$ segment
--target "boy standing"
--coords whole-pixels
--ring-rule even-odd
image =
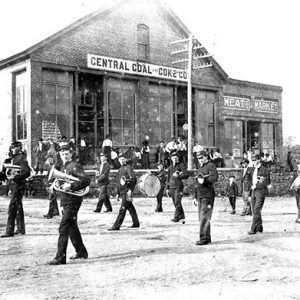
[[[236,176],[232,175],[230,176],[229,177],[229,182],[226,187],[226,194],[229,198],[229,202],[232,208],[232,212],[231,210],[230,214],[234,214],[237,212],[235,211],[236,205],[236,198],[238,195],[238,187],[235,181],[235,177]]]

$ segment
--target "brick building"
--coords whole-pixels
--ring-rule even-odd
[[[124,0],[115,5],[107,6],[81,19],[39,43],[22,52],[0,61],[0,96],[2,107],[0,114],[0,125],[2,129],[0,144],[1,156],[13,138],[22,141],[29,155],[29,160],[34,158],[32,150],[40,138],[56,138],[60,135],[84,139],[89,149],[89,160],[92,161],[96,149],[101,143],[107,133],[111,134],[114,145],[120,147],[128,147],[132,145],[140,145],[147,134],[150,138],[150,147],[155,148],[161,140],[169,141],[171,137],[184,134],[183,124],[187,123],[187,86],[186,73],[179,66],[172,64],[175,58],[171,54],[173,41],[187,38],[190,31],[169,7],[157,0]],[[195,70],[192,75],[193,89],[193,136],[205,147],[220,148],[227,157],[239,158],[249,146],[257,150],[279,155],[282,151],[282,105],[281,101],[282,87],[231,79],[216,61],[212,57],[203,59],[202,63],[212,63],[212,67]],[[206,55],[208,50],[203,48],[196,50],[195,55]]]

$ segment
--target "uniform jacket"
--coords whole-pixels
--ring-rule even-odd
[[[75,177],[79,179],[79,181],[76,181],[72,182],[71,187],[71,191],[73,192],[86,188],[90,183],[90,179],[86,173],[84,171],[81,165],[74,161],[70,161],[61,167],[61,172],[63,172],[67,174]],[[82,200],[82,197],[61,192],[61,206],[67,205],[70,204],[75,204]]]
[[[196,197],[197,199],[214,197],[215,195],[213,184],[218,181],[218,172],[216,167],[212,162],[208,161],[202,166],[199,166],[196,177],[201,175],[209,175],[210,176],[204,177],[204,181],[203,184],[200,184],[197,179],[196,181]]]
[[[226,189],[226,195],[229,197],[237,197],[238,195],[238,187],[236,183],[234,181],[230,186],[230,183],[227,184]]]
[[[243,192],[248,191],[252,190],[251,189],[252,183],[252,168],[247,166],[246,171],[244,175],[244,168],[243,170],[243,174],[241,184],[242,182],[242,190]]]
[[[108,162],[104,163],[101,170],[101,166],[100,164],[99,172],[100,170],[102,171],[101,172],[97,178],[97,179],[99,186],[106,185],[110,184],[109,183],[110,166]]]
[[[262,197],[263,196],[267,196],[268,194],[268,189],[267,187],[270,183],[270,174],[269,170],[265,167],[261,165],[258,170],[257,174],[258,178],[260,176],[265,178],[266,179],[262,182],[261,183],[257,182],[256,186],[257,187],[253,190],[260,193]],[[251,172],[252,176],[252,180],[253,179],[254,167]]]
[[[30,175],[30,171],[31,171],[27,161],[26,156],[22,153],[18,153],[12,157],[8,163],[20,166],[21,168],[20,174],[15,176],[14,179],[10,180],[10,183],[9,183],[11,187],[16,186],[25,186],[26,184],[26,177],[27,179]],[[7,170],[3,171],[6,172],[6,171]]]
[[[119,196],[123,195],[129,191],[129,190],[133,191],[137,181],[136,176],[135,174],[132,166],[128,164],[126,164],[121,166],[118,172],[117,178],[118,190],[118,194]],[[124,185],[121,185],[121,178],[125,176],[126,182]]]
[[[171,164],[168,169],[168,175],[167,184],[167,188],[171,188],[172,189],[176,188],[183,189],[183,184],[182,180],[185,179],[187,179],[189,176],[186,165],[178,162],[175,165]],[[176,172],[180,173],[178,177],[174,177],[173,175]]]

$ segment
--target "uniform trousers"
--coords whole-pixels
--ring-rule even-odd
[[[180,220],[185,219],[185,214],[181,203],[183,194],[183,189],[181,188],[170,188],[170,191],[174,206],[175,206],[174,219],[175,221],[179,221]]]
[[[261,191],[257,190],[253,190],[252,193],[251,199],[253,210],[253,219],[251,229],[251,231],[255,232],[260,231],[262,232],[263,228],[262,222],[261,211],[263,207],[265,199],[265,196],[262,196],[262,195]]]
[[[62,218],[60,223],[59,230],[58,248],[57,253],[55,258],[61,262],[66,262],[66,254],[68,242],[69,237],[78,255],[83,256],[88,253],[83,243],[80,231],[79,230],[77,222],[77,215],[81,205],[81,202],[74,204],[68,204],[63,206]]]
[[[104,204],[107,210],[108,211],[112,211],[112,208],[111,203],[109,198],[108,189],[108,185],[100,185],[99,188],[99,198],[96,208],[96,210],[100,212],[102,208],[103,204]]]
[[[211,243],[211,219],[213,210],[214,202],[214,197],[206,197],[204,198],[199,198],[198,201],[198,213],[200,230],[199,235],[200,233],[200,241],[203,242],[207,243]]]
[[[156,198],[157,198],[157,205],[156,210],[157,212],[161,212],[163,211],[162,206],[162,202],[163,194],[165,186],[163,185],[162,184],[159,192]]]
[[[6,229],[6,233],[10,235],[14,235],[15,221],[17,221],[17,226],[19,234],[20,233],[25,234],[25,227],[24,214],[22,200],[25,190],[25,185],[21,185],[23,186],[17,186],[11,187],[11,199],[8,210],[8,217]]]
[[[121,226],[125,218],[126,212],[128,210],[131,216],[134,228],[135,227],[139,227],[140,224],[139,221],[137,213],[132,201],[127,201],[127,193],[121,195],[121,205],[118,216],[113,226],[114,229],[120,229]]]

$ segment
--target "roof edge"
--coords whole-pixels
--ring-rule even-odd
[[[251,85],[255,85],[259,87],[266,87],[271,89],[280,91],[281,93],[283,90],[283,88],[281,86],[268,84],[255,82],[251,81],[242,80],[230,78],[228,76],[226,84],[238,84]]]

